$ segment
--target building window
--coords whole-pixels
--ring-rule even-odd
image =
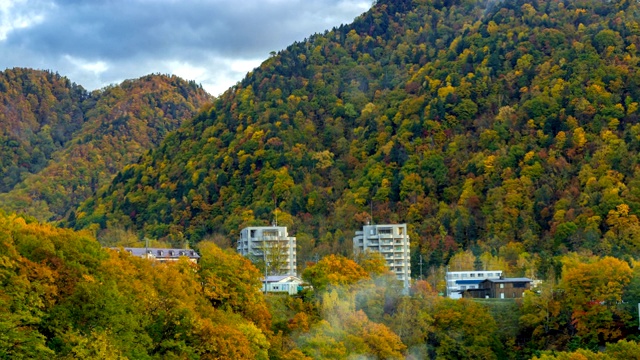
[[[476,274],[472,273],[468,275],[470,276],[469,277],[473,278],[476,276],[474,275]]]
[[[504,283],[500,283],[500,288],[503,289],[504,287]]]

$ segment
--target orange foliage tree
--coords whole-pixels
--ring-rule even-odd
[[[625,286],[631,281],[632,271],[627,262],[611,257],[606,257],[592,263],[580,263],[571,268],[565,270],[562,279],[562,285],[566,293],[566,303],[572,310],[572,323],[575,327],[578,335],[586,339],[600,341],[610,341],[620,338],[622,325],[628,315],[619,308]]]

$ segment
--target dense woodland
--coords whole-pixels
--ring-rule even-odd
[[[18,174],[4,181],[0,200],[45,214],[76,231],[39,223],[29,216],[0,215],[0,358],[45,358],[376,359],[637,359],[640,353],[637,305],[640,301],[640,78],[637,49],[640,45],[640,4],[624,0],[533,1],[381,0],[352,23],[295,43],[264,61],[262,65],[173,131],[149,112],[168,114],[176,107],[185,116],[199,107],[180,102],[200,95],[184,95],[187,89],[202,91],[194,84],[183,85],[182,98],[172,92],[158,98],[145,95],[153,85],[124,84],[90,95],[52,72],[41,73],[41,89],[51,89],[49,129],[37,110],[23,124],[14,109],[37,109],[26,96],[7,110],[14,120],[3,122],[2,174]],[[270,224],[275,217],[297,237],[299,272],[311,287],[295,298],[260,293],[260,270],[230,249],[243,226]],[[378,223],[406,222],[410,228],[413,284],[406,296],[375,254],[353,258],[351,238],[369,220]],[[526,276],[545,281],[518,301],[450,300],[441,296],[445,270],[502,269],[507,276]],[[100,248],[100,244],[125,244],[147,237],[174,246],[191,245],[203,255],[200,263],[158,264]],[[87,165],[107,155],[71,160],[104,145],[118,160],[136,148],[139,157],[122,166],[109,158],[95,171]],[[31,159],[53,128],[57,135],[40,162]],[[47,182],[70,163],[75,164],[60,185]],[[76,189],[88,199],[73,211]],[[28,87],[7,91],[5,78],[1,90],[8,94],[29,93]],[[122,112],[130,92],[139,105]],[[108,170],[118,174],[94,182],[94,175]],[[144,146],[122,140],[144,138],[155,139]],[[90,122],[88,106],[102,121]]]
[[[134,162],[145,152],[158,145],[168,132],[175,129],[186,119],[193,117],[201,106],[212,99],[200,86],[173,76],[151,75],[135,80],[130,80],[90,93],[62,76],[50,72],[16,68],[0,72],[0,146],[1,162],[0,207],[34,216],[41,220],[59,220],[68,216],[80,202],[92,195],[98,188],[111,182],[114,175],[126,165]]]
[[[0,72],[0,130],[2,135],[0,151],[2,155],[0,172],[2,176],[0,191],[7,192],[20,182],[25,173],[35,173],[43,169],[56,151],[61,149],[71,140],[73,133],[79,130],[85,121],[81,104],[89,96],[84,89],[56,73],[16,68]]]
[[[352,23],[292,45],[265,62],[135,164],[123,168],[112,184],[84,203],[66,225],[78,228],[106,229],[118,224],[151,238],[186,238],[194,243],[218,233],[235,238],[242,226],[268,224],[276,217],[298,237],[298,257],[303,260],[332,253],[350,255],[352,234],[370,217],[376,223],[407,222],[411,230],[414,275],[421,254],[431,267],[444,265],[457,250],[472,250],[474,255],[507,253],[538,254],[543,260],[570,251],[634,258],[640,256],[640,194],[638,100],[640,96],[640,77],[636,47],[640,46],[639,4],[627,1],[499,1],[381,1]]]
[[[394,274],[387,272],[385,260],[376,254],[360,256],[355,261],[339,255],[329,255],[308,266],[302,275],[312,287],[295,296],[261,293],[260,288],[261,271],[231,249],[223,250],[210,241],[199,242],[200,263],[196,264],[185,258],[173,263],[165,264],[131,256],[128,252],[105,249],[88,231],[77,232],[39,223],[30,218],[0,214],[0,359],[279,359],[288,360],[321,359],[441,359],[638,359],[640,348],[635,309],[640,290],[640,263],[631,263],[611,257],[598,257],[570,254],[562,257],[562,274],[557,281],[548,281],[519,301],[452,300],[438,295],[427,281],[414,281],[410,294],[404,295]]]

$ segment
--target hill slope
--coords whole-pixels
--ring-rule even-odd
[[[637,49],[640,44],[639,10],[637,3],[624,1],[507,1],[499,3],[479,3],[475,1],[404,1],[381,1],[353,23],[294,44],[268,60],[191,121],[167,137],[158,148],[118,174],[109,188],[84,203],[69,225],[81,228],[97,222],[103,227],[121,223],[152,237],[188,236],[193,242],[216,231],[235,236],[242,226],[269,223],[274,217],[274,205],[277,201],[279,223],[292,226],[299,239],[299,257],[303,261],[315,253],[349,252],[351,235],[371,216],[375,222],[409,222],[415,256],[425,254],[432,265],[440,265],[458,248],[490,250],[511,249],[549,253],[586,250],[601,254],[640,256],[640,196],[638,100],[640,96]]]
[[[63,148],[84,122],[84,116],[81,104],[89,96],[82,87],[72,83],[66,78],[50,72],[16,68],[0,72],[0,154],[0,174],[2,178],[0,185],[0,191],[5,192],[13,188],[28,173],[35,173],[44,168],[54,152]]]
[[[0,94],[18,99],[20,104],[26,103],[24,113],[13,120],[18,128],[30,127],[26,131],[34,132],[35,140],[29,141],[30,137],[16,136],[22,140],[20,148],[2,147],[13,155],[10,170],[26,162],[30,166],[26,166],[10,191],[0,194],[0,206],[8,210],[29,214],[41,220],[58,220],[103,185],[110,182],[114,174],[124,166],[137,160],[142,153],[157,145],[168,132],[177,128],[183,120],[192,117],[201,105],[212,99],[202,88],[193,83],[174,77],[151,75],[97,91],[90,94],[74,85],[65,90],[73,94],[74,88],[78,95],[74,98],[64,98],[65,103],[56,105],[62,110],[51,111],[52,106],[46,109],[46,92],[58,82],[69,85],[69,81],[46,72],[22,69],[6,70],[4,75],[8,77],[15,72],[20,72],[24,78],[47,77],[38,86],[45,89],[33,94],[28,86],[19,87],[19,82],[15,81],[4,84],[8,91]],[[13,105],[9,102],[0,113],[10,117]],[[79,119],[75,124],[67,121],[69,117]],[[55,87],[53,93],[65,93]],[[33,103],[41,104],[34,111]],[[32,159],[27,159],[19,154],[29,155]],[[39,150],[50,144],[44,152]],[[60,141],[57,134],[64,134]],[[5,176],[11,180],[11,173]]]

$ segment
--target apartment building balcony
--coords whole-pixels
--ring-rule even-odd
[[[289,238],[275,235],[271,235],[273,236],[263,236],[251,238],[251,239],[254,242],[269,241],[277,241],[286,242],[288,243],[290,239]]]

